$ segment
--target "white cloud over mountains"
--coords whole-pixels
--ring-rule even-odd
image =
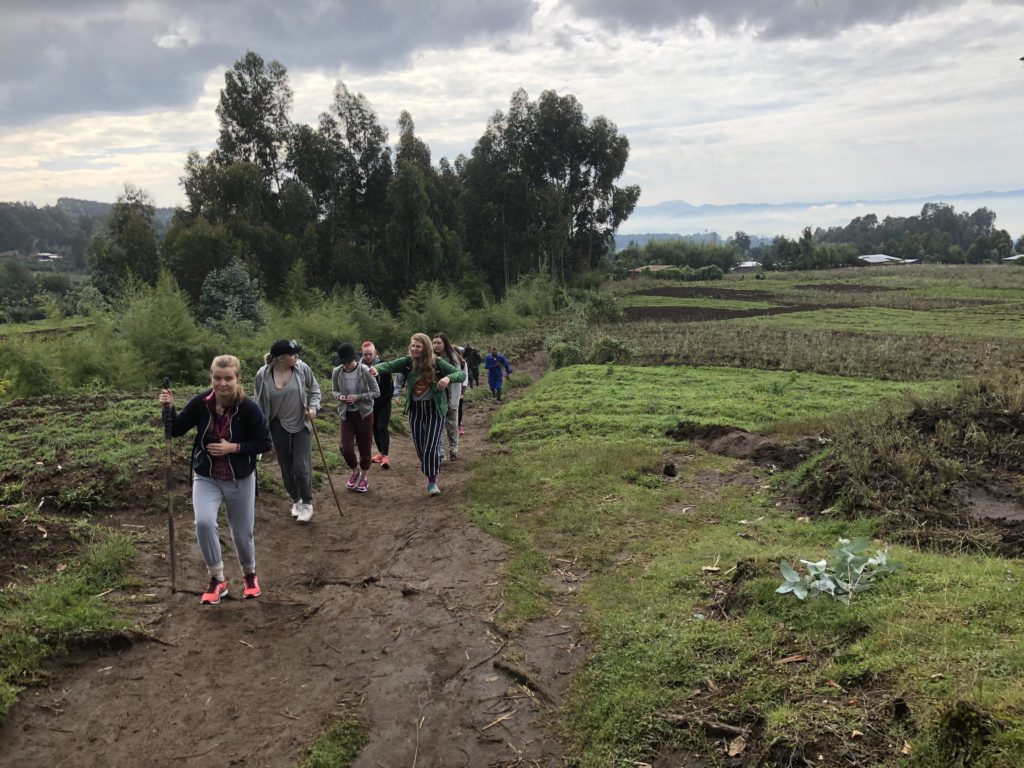
[[[286,65],[295,94],[294,120],[314,124],[338,79],[365,95],[392,130],[400,111],[409,110],[435,159],[470,152],[492,112],[507,107],[512,91],[521,86],[534,98],[545,88],[576,95],[591,116],[605,114],[631,140],[626,182],[643,187],[642,205],[678,198],[697,203],[771,202],[885,198],[1019,188],[1024,172],[1019,136],[1024,122],[1024,0],[632,0],[421,0],[339,1],[201,0],[97,0],[6,2],[0,37],[0,199],[52,202],[60,195],[112,200],[125,181],[147,188],[163,206],[183,199],[177,184],[188,149],[210,150],[218,133],[214,112],[225,69],[250,49]]]

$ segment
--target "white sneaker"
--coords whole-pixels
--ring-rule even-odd
[[[311,503],[299,503],[299,511],[296,517],[298,522],[309,522],[313,515],[313,507]]]
[[[291,506],[290,512],[292,517],[298,517],[300,513],[301,502],[294,502]]]

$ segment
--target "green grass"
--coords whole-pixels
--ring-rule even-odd
[[[798,421],[866,407],[884,398],[892,398],[909,389],[924,392],[937,386],[933,384],[910,385],[868,379],[728,368],[640,367],[610,365],[602,366],[575,366],[550,373],[531,389],[529,397],[510,402],[492,422],[491,438],[513,442],[559,439],[582,436],[627,438],[634,437],[660,438],[680,420],[737,426],[754,432],[785,421]]]
[[[79,396],[73,399],[20,401],[0,406],[0,477],[18,479],[2,493],[4,503],[36,503],[45,496],[57,510],[72,513],[88,512],[98,507],[143,506],[154,503],[164,486],[165,447],[159,407],[155,395],[151,398],[111,393],[103,396]],[[184,438],[173,442],[174,466],[187,468],[191,439]]]
[[[126,573],[136,553],[129,538],[119,534],[81,526],[78,533],[83,539],[81,554],[49,569],[24,584],[14,583],[0,590],[0,720],[6,714],[24,686],[41,681],[41,664],[51,655],[61,652],[72,639],[87,639],[123,629],[132,623],[119,617],[114,599],[103,593],[127,585]],[[36,524],[45,525],[48,520],[23,509],[18,513],[29,518]]]
[[[308,749],[303,759],[297,764],[297,768],[344,768],[352,764],[368,741],[368,733],[365,725],[354,716],[346,716],[322,735]]]
[[[43,334],[70,333],[86,329],[92,326],[93,322],[87,318],[79,316],[56,319],[46,319],[20,323],[6,323],[0,324],[0,338],[30,334]]]
[[[820,330],[843,330],[875,334],[920,335],[925,334],[1018,339],[1024,338],[1024,304],[1015,302],[956,309],[920,311],[873,307],[863,307],[800,312],[764,317],[735,319],[726,322],[737,324]]]
[[[760,735],[746,747],[752,765],[801,765],[823,753],[830,765],[951,765],[949,714],[960,701],[1000,724],[988,744],[973,747],[971,765],[992,768],[1017,764],[1024,753],[1024,610],[1022,563],[984,556],[950,556],[891,546],[890,555],[906,567],[848,606],[823,598],[802,602],[774,591],[781,582],[778,562],[822,558],[840,536],[872,536],[878,532],[873,519],[840,520],[825,516],[809,522],[777,506],[779,477],[665,438],[660,427],[681,418],[759,428],[783,418],[808,420],[868,406],[880,396],[877,384],[849,385],[835,378],[727,370],[679,370],[582,367],[553,372],[498,413],[492,430],[511,450],[475,467],[465,490],[468,509],[482,527],[510,543],[501,621],[511,627],[545,614],[557,580],[575,573],[593,650],[574,680],[555,727],[575,768],[607,768],[656,761],[659,754],[696,748],[715,765],[725,765],[714,735],[670,724],[670,715],[756,726]],[[670,481],[660,474],[669,459],[679,465],[680,477]],[[898,699],[910,709],[902,721],[890,714]],[[786,664],[775,663],[796,653],[807,660]],[[749,482],[729,482],[738,473]],[[909,757],[898,751],[909,742]]]

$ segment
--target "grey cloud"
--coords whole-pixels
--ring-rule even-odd
[[[86,112],[128,112],[187,104],[198,96],[204,77],[213,67],[230,65],[250,49],[267,59],[278,59],[289,71],[302,68],[372,70],[402,65],[415,50],[497,38],[528,27],[538,0],[376,0],[293,0],[286,4],[273,0],[225,0],[215,3],[193,0],[139,4],[121,0],[19,0],[5,5],[0,47],[0,124],[28,123],[45,117]]]
[[[720,30],[731,31],[745,26],[755,29],[760,36],[766,38],[828,37],[859,23],[891,23],[910,15],[962,4],[965,0],[814,0],[786,0],[770,3],[759,0],[634,0],[626,4],[619,0],[565,0],[568,6],[582,16],[599,20],[616,27],[650,30],[690,23],[705,19]],[[1011,3],[1023,0],[1006,0]]]

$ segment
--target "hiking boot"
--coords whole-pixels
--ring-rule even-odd
[[[378,453],[371,458],[371,462],[379,464],[383,463],[386,457],[382,454]]]
[[[226,580],[218,580],[215,576],[211,578],[207,591],[202,594],[201,599],[201,604],[218,604],[223,596],[228,595],[228,585]]]
[[[386,454],[382,456],[381,467],[383,469],[390,469],[390,465],[389,458]]]
[[[352,471],[349,478],[346,483],[346,487],[350,490],[355,490],[360,475],[360,471],[358,467]]]
[[[463,437],[464,433],[464,428],[461,424],[458,427],[458,435]]]
[[[428,483],[427,491],[430,496],[435,496],[441,493],[439,485],[435,482],[433,483]]]
[[[358,482],[356,490],[361,493],[366,493],[368,490],[368,481],[366,477],[362,477]]]
[[[455,452],[451,452],[449,455],[449,461],[451,462],[455,462],[457,458],[457,454]]]
[[[299,501],[292,503],[290,513],[292,517],[298,517],[300,512],[298,511],[301,505]]]
[[[296,518],[297,522],[306,523],[310,521],[313,515],[313,507],[311,503],[301,503],[300,506],[299,513]]]
[[[261,594],[261,589],[256,574],[252,573],[253,574],[246,574],[244,577],[243,599],[250,599],[259,597]]]

